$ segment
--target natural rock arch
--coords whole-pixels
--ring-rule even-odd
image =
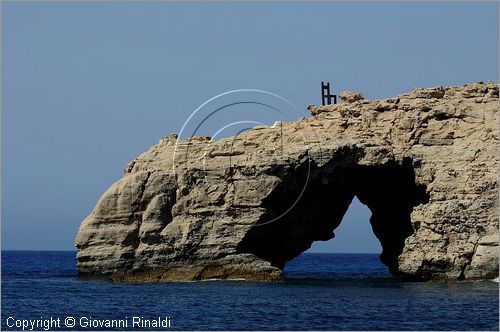
[[[398,258],[403,249],[405,239],[415,232],[409,218],[415,206],[428,203],[429,198],[425,186],[416,184],[414,170],[410,159],[404,159],[401,166],[392,161],[379,166],[342,165],[327,164],[320,168],[314,167],[312,179],[308,183],[304,193],[294,208],[282,217],[270,223],[257,224],[246,235],[238,245],[238,251],[254,254],[282,269],[286,262],[308,249],[314,241],[327,241],[334,237],[334,231],[340,224],[344,215],[355,196],[373,212],[370,221],[373,232],[380,242],[383,250],[380,258],[393,274],[398,274]],[[290,176],[300,180],[282,182],[287,184],[280,187],[262,203],[268,213],[263,215],[262,220],[270,220],[279,215],[290,206],[301,189],[301,178],[306,178],[304,169]],[[290,188],[290,183],[300,185]]]

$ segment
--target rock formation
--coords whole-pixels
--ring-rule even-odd
[[[331,239],[354,196],[371,209],[370,223],[383,248],[381,259],[393,274],[412,280],[456,280],[493,278],[498,276],[498,189],[499,151],[498,140],[499,90],[497,84],[480,82],[457,87],[417,89],[397,97],[383,100],[364,100],[362,94],[342,93],[342,102],[335,105],[308,107],[313,116],[289,123],[277,123],[271,127],[257,127],[236,136],[212,142],[207,136],[178,141],[176,134],[166,137],[126,166],[124,177],[105,192],[90,215],[83,221],[76,239],[78,271],[84,275],[110,275],[114,280],[147,281],[193,280],[209,278],[242,278],[254,280],[280,280],[285,263],[309,248],[313,241]]]

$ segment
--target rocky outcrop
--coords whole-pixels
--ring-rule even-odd
[[[498,276],[498,171],[499,163],[498,128],[498,85],[477,83],[458,87],[420,89],[386,100],[364,100],[360,94],[344,92],[341,104],[308,107],[314,116],[289,123],[278,123],[270,127],[258,127],[234,137],[212,142],[207,136],[178,141],[176,135],[166,137],[126,166],[124,177],[109,188],[100,199],[91,214],[83,221],[76,239],[78,271],[82,274],[109,275],[116,280],[159,281],[217,278],[242,278],[256,280],[279,280],[286,262],[308,249],[313,241],[330,239],[355,195],[372,211],[370,223],[383,248],[381,259],[393,273],[407,279],[428,280],[432,279],[453,280],[494,278]]]

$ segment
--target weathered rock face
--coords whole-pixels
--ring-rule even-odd
[[[330,239],[355,195],[373,211],[370,223],[383,248],[381,259],[393,273],[404,278],[424,280],[435,279],[452,280],[494,278],[498,275],[498,179],[499,157],[498,134],[498,85],[477,83],[459,87],[420,89],[387,100],[364,100],[360,94],[346,93],[341,104],[309,108],[315,116],[290,123],[278,123],[271,127],[257,127],[238,136],[213,142],[204,136],[178,142],[175,134],[165,138],[126,166],[124,177],[105,192],[90,215],[83,221],[76,239],[78,267],[80,274],[109,274],[116,280],[159,281],[217,278],[243,278],[257,280],[276,280],[281,278],[285,263],[309,248],[313,241]]]

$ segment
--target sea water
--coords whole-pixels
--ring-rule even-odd
[[[499,330],[499,284],[493,281],[441,283],[403,282],[391,276],[375,254],[304,254],[289,262],[285,269],[286,280],[281,282],[212,281],[147,284],[114,283],[106,280],[78,278],[74,252],[39,251],[2,251],[2,279],[1,326],[3,330],[20,330],[25,323],[28,329],[36,324],[36,330],[99,330],[103,329],[132,330],[150,329],[173,330],[409,330]]]

